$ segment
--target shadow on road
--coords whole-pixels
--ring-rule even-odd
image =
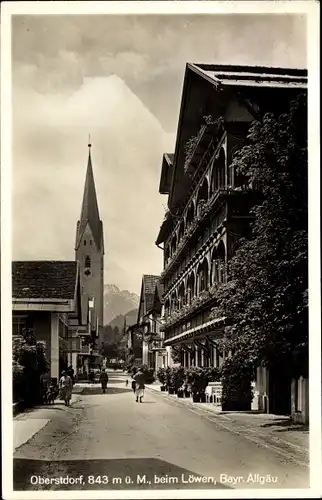
[[[117,384],[115,383],[124,384],[125,386],[125,379],[126,381],[125,377],[124,379],[114,379],[112,375],[110,378],[109,376],[109,383]],[[129,378],[127,379],[129,380],[131,379]]]
[[[218,482],[216,478],[208,477],[201,483],[201,476],[191,471],[162,460],[153,458],[125,458],[127,459],[91,460],[72,460],[50,461],[23,459],[13,459],[13,478],[14,490],[99,490],[118,489],[211,489],[215,488],[224,489],[231,488]]]
[[[103,394],[102,389],[101,387],[93,386],[94,387],[87,386],[89,387],[84,387],[81,392],[77,393],[83,396],[86,395],[94,395]],[[120,394],[128,392],[132,392],[130,388],[125,388],[107,387],[106,389],[106,393],[104,394]]]
[[[304,432],[309,432],[309,426],[307,425],[293,423],[292,419],[278,419],[265,424],[261,425],[262,428],[273,427],[282,427],[279,429],[275,429],[276,432],[299,431]]]
[[[43,404],[45,405],[40,405],[29,408],[25,408],[22,413],[26,414],[33,413],[37,410],[45,409],[46,410],[53,410],[64,411],[65,409],[65,404],[64,406],[62,402],[59,402],[55,401],[54,405],[49,405]]]

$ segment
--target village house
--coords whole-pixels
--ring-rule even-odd
[[[148,344],[148,366],[154,370],[156,374],[159,368],[167,366],[167,352],[164,346],[164,333],[161,329],[161,321],[163,305],[163,285],[158,281],[156,282],[153,302],[151,308],[148,312],[149,328],[150,341]]]
[[[138,316],[137,323],[128,328],[128,349],[132,357],[134,364],[138,365],[143,364],[156,371],[161,367],[166,365],[166,351],[163,345],[164,333],[160,332],[162,308],[163,302],[162,296],[163,292],[163,285],[159,284],[160,276],[150,275],[143,275],[139,303]]]
[[[89,150],[80,220],[77,222],[75,248],[75,261],[35,261],[13,262],[12,271],[13,294],[12,298],[13,318],[13,336],[20,335],[25,328],[32,330],[37,340],[44,343],[50,366],[51,377],[58,378],[62,370],[72,365],[77,376],[87,378],[90,369],[101,365],[102,359],[97,349],[103,325],[104,252],[103,222],[100,220],[91,157],[91,144],[89,144]]]
[[[219,367],[230,353],[218,350],[216,340],[223,334],[224,318],[211,320],[210,315],[214,303],[213,292],[218,284],[226,281],[225,266],[233,254],[236,241],[248,233],[251,220],[250,210],[257,200],[256,190],[244,192],[245,179],[230,166],[236,153],[245,143],[250,123],[267,112],[283,112],[291,98],[307,88],[307,72],[303,70],[199,64],[187,64],[185,73],[176,142],[174,154],[165,154],[163,158],[159,192],[168,195],[168,208],[155,244],[163,250],[164,266],[160,281],[164,288],[163,298],[164,304],[164,344],[168,352],[169,365],[174,352],[184,366]],[[281,378],[262,367],[258,367],[255,380],[256,408],[266,412],[287,414],[291,413],[291,382],[287,376]],[[307,411],[304,394],[306,389],[301,389],[300,404],[303,412]]]
[[[12,318],[13,330],[13,337],[20,335],[26,330],[32,331],[37,341],[43,342],[48,360],[50,364],[50,375],[54,378],[58,378],[62,370],[67,368],[68,362],[68,353],[73,347],[70,338],[70,314],[74,322],[81,326],[81,305],[79,273],[79,264],[74,261],[14,261],[12,265],[12,304],[13,314]],[[76,351],[80,344],[80,336],[74,342]]]

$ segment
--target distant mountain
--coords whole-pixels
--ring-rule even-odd
[[[137,321],[138,309],[137,308],[130,311],[124,315],[118,315],[108,324],[113,327],[117,326],[121,331],[124,327],[124,323],[126,322],[126,326],[130,326],[134,324],[138,322]]]
[[[129,320],[130,325],[132,320],[131,318],[135,316],[135,319],[132,324],[136,322],[136,318],[139,301],[139,297],[134,293],[132,293],[127,290],[121,290],[115,285],[108,284],[104,286],[104,323],[105,325],[109,324],[118,317],[122,316],[122,325],[120,325],[121,318],[117,320],[117,324],[113,325],[116,326],[123,327],[124,323],[124,316],[130,313]]]

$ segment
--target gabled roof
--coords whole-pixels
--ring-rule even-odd
[[[260,86],[267,87],[271,86],[276,87],[286,87],[307,88],[307,70],[303,69],[262,67],[254,66],[217,65],[212,64],[188,64],[189,68],[207,79],[212,83],[216,85],[252,86],[255,87]]]
[[[291,96],[295,96],[299,91],[307,91],[307,69],[292,69],[249,66],[239,66],[204,64],[195,64],[187,63],[185,72],[175,148],[172,171],[172,180],[169,192],[168,205],[173,214],[180,207],[191,187],[191,181],[184,173],[185,144],[187,140],[198,133],[203,116],[211,114],[214,119],[224,116],[230,103],[235,99],[240,99],[251,113],[257,120],[257,104],[262,114],[268,111],[281,111],[286,106]]]
[[[162,313],[161,312],[161,307],[163,303],[163,297],[164,289],[164,285],[158,281],[156,284],[155,289],[154,295],[152,308],[158,312]]]
[[[138,316],[138,324],[140,321],[140,317],[146,314],[153,306],[154,297],[155,291],[155,287],[157,283],[160,279],[160,276],[152,275],[143,275],[142,279],[140,299],[139,305]],[[143,311],[141,310],[143,305]]]
[[[97,249],[103,249],[103,226],[99,214],[97,199],[93,172],[90,148],[89,150],[88,163],[87,168],[81,213],[80,219],[77,223],[76,239],[75,248],[77,250],[81,241],[85,229],[88,223],[89,224]]]
[[[47,299],[74,300],[76,297],[78,278],[78,263],[75,261],[14,261],[12,264],[12,293],[13,299]]]

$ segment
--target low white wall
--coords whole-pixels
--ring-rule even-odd
[[[263,366],[258,366],[256,372],[256,380],[253,385],[254,397],[252,403],[252,410],[257,410],[264,413],[269,413],[269,373],[267,369]]]
[[[297,380],[293,379],[292,381],[291,390],[291,414],[292,420],[296,423],[305,424],[309,424],[309,383],[308,379],[301,377]]]
[[[171,346],[167,346],[166,348],[167,356],[167,361],[166,359],[167,366],[173,366],[174,363],[171,355]]]

